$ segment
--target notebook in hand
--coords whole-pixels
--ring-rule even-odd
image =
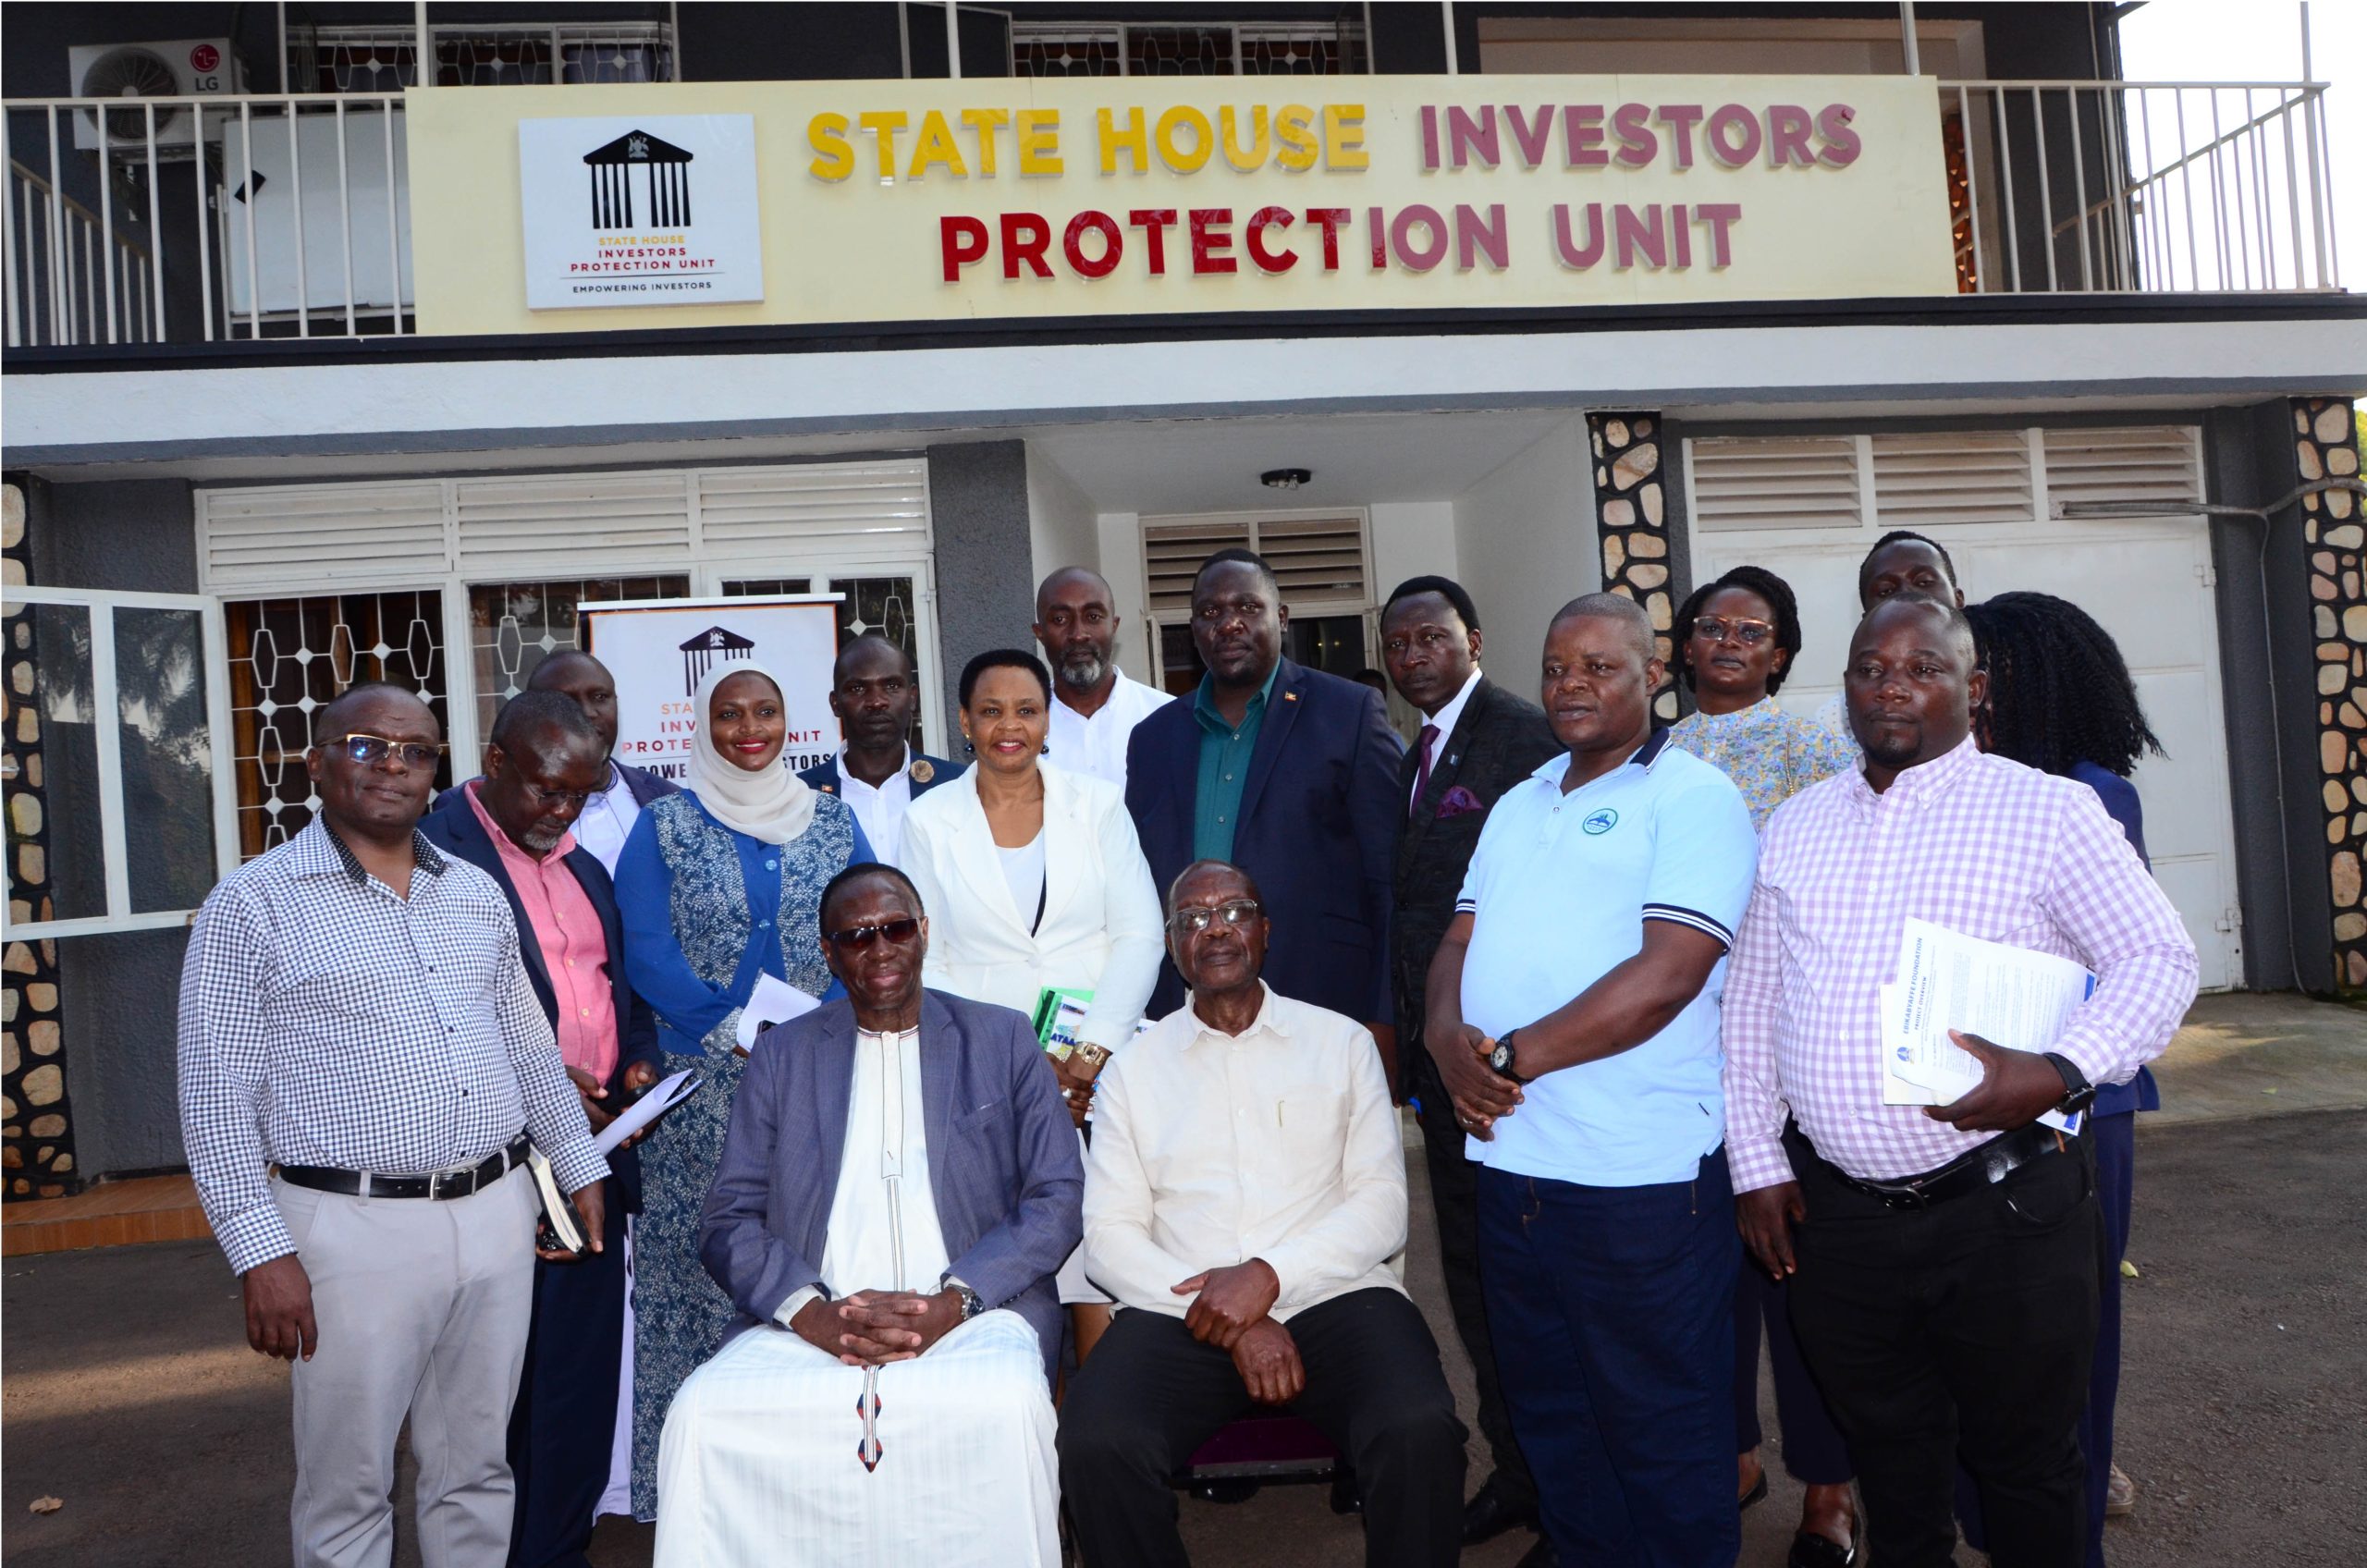
[[[535,1243],[538,1249],[561,1251],[579,1257],[588,1250],[588,1243],[578,1216],[567,1194],[561,1192],[550,1162],[539,1148],[530,1148],[526,1162],[540,1202],[541,1213],[537,1220]]]

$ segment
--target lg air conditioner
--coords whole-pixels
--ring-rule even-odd
[[[100,113],[104,112],[106,149],[119,158],[146,159],[148,110],[139,100],[234,94],[243,90],[243,77],[227,39],[187,39],[183,40],[69,47],[69,74],[75,98],[123,100],[119,107],[74,111],[75,146],[80,151],[97,151],[101,145]],[[159,153],[188,156],[194,144],[198,116],[190,104],[175,104],[154,106],[155,143]],[[225,114],[205,116],[204,133],[207,142],[219,142]]]

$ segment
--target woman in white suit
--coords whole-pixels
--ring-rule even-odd
[[[1033,1014],[1047,987],[1091,991],[1074,1052],[1055,1065],[1073,1119],[1082,1130],[1099,1068],[1134,1035],[1152,992],[1164,949],[1160,904],[1121,790],[1108,782],[1044,763],[1051,696],[1047,668],[1029,652],[1006,649],[980,654],[964,668],[959,689],[961,729],[976,764],[953,781],[914,800],[905,819],[899,860],[919,892],[928,918],[927,986]],[[1080,1361],[1109,1324],[1110,1304],[1084,1277],[1081,1248],[1062,1268],[1061,1300],[1071,1306]]]

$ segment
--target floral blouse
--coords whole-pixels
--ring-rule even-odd
[[[1724,771],[1743,794],[1755,827],[1761,830],[1777,806],[1810,784],[1857,764],[1860,753],[1853,739],[1834,731],[1810,716],[1785,714],[1771,696],[1737,712],[1713,716],[1696,711],[1670,727],[1670,742]]]

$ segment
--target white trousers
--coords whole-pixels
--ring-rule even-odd
[[[877,1382],[879,1464],[867,1471],[858,1454],[865,1375],[785,1329],[768,1327],[742,1333],[684,1381],[668,1413],[659,1452],[656,1568],[1053,1568],[1058,1563],[1055,1422],[1036,1332],[1015,1313],[995,1310],[957,1328],[920,1358],[883,1367]]]

